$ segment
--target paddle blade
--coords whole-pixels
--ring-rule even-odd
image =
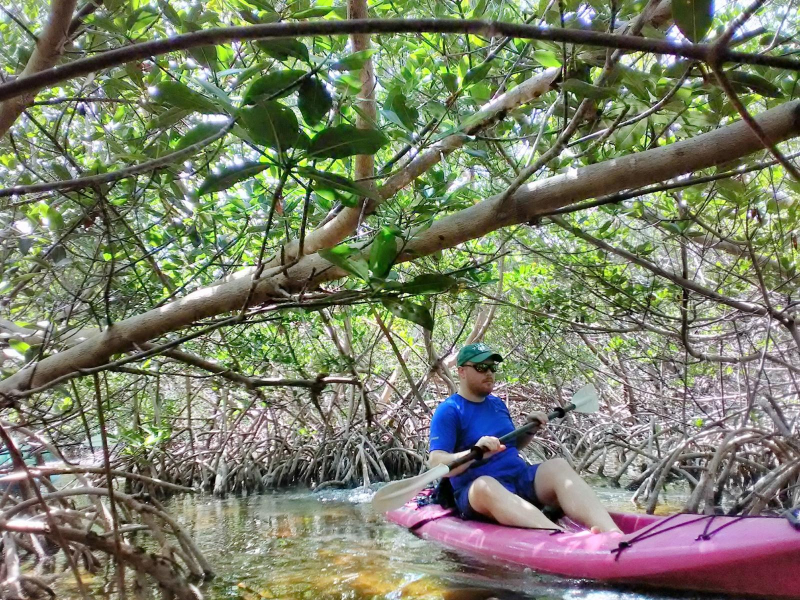
[[[593,413],[599,411],[599,401],[597,392],[595,388],[592,384],[587,384],[575,393],[571,401],[575,406],[574,411],[582,413]]]
[[[447,474],[450,469],[446,464],[441,464],[415,477],[389,483],[378,490],[372,500],[372,507],[379,512],[385,512],[398,509],[412,499],[429,484]]]

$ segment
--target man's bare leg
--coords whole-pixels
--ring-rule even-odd
[[[599,500],[590,486],[576,473],[564,459],[559,458],[549,460],[539,465],[534,482],[534,490],[538,499],[544,504],[560,506],[566,515],[582,523],[596,532],[620,532],[619,528]]]
[[[524,528],[539,528],[562,529],[545,517],[541,511],[530,503],[503,487],[496,479],[486,476],[478,477],[471,485],[468,494],[470,506],[478,513],[490,517],[499,523],[505,525]]]

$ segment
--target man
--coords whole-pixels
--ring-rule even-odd
[[[592,490],[563,458],[552,459],[536,465],[528,465],[518,452],[532,441],[535,431],[516,438],[516,446],[505,447],[498,438],[512,431],[514,426],[504,401],[492,394],[497,366],[504,358],[483,343],[464,346],[457,355],[459,391],[442,402],[437,408],[431,422],[429,467],[450,462],[467,454],[474,445],[486,450],[482,458],[449,472],[457,507],[463,518],[488,518],[505,525],[527,528],[559,528],[540,511],[545,506],[558,506],[567,515],[596,532],[620,531]],[[533,412],[527,418],[528,422],[537,421],[544,425],[548,422],[545,413]]]

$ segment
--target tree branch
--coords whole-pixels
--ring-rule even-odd
[[[705,44],[681,44],[660,40],[574,29],[562,29],[492,21],[449,19],[365,19],[361,20],[288,22],[209,29],[168,38],[135,44],[108,51],[55,68],[48,69],[31,76],[18,79],[0,86],[0,101],[36,91],[63,81],[137,60],[143,60],[171,52],[186,50],[202,46],[227,43],[236,40],[250,40],[323,35],[425,33],[484,35],[488,37],[499,36],[576,44],[674,56],[706,62],[716,59],[724,63],[752,64],[796,71],[800,71],[800,61],[789,57],[760,55],[725,50],[716,52],[713,46]]]
[[[235,124],[232,118],[222,129],[210,136],[182,149],[144,163],[98,175],[66,180],[6,188],[0,189],[0,198],[5,197],[52,191],[58,190],[62,192],[84,188],[106,183],[110,183],[156,170],[192,156],[198,151],[226,135]]]
[[[560,227],[595,246],[603,249],[642,267],[661,277],[666,279],[686,290],[694,291],[707,298],[749,314],[755,314],[764,316],[769,315],[785,324],[787,317],[770,307],[748,302],[739,301],[722,295],[712,289],[706,288],[684,277],[676,275],[632,253],[610,245],[590,235],[567,222],[562,217],[551,217],[552,221]]]
[[[23,82],[38,72],[46,72],[54,66],[62,54],[64,46],[68,38],[70,23],[78,0],[52,0],[49,20],[37,41],[35,48],[22,72],[14,83]],[[34,100],[37,88],[33,87],[24,93],[17,94],[0,100],[7,100],[0,105],[0,138],[4,135],[29,104]]]

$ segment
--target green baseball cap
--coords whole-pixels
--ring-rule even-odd
[[[467,345],[461,348],[457,356],[457,365],[462,366],[467,362],[479,363],[489,361],[502,362],[503,358],[500,354],[494,351],[486,344],[481,342]]]

